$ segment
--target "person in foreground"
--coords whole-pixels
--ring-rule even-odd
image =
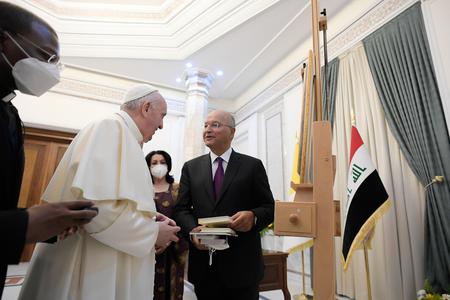
[[[177,242],[173,243],[166,247],[156,249],[156,257],[154,289],[153,299],[157,300],[174,299],[182,299],[184,290],[184,277],[185,265],[187,257],[188,244],[185,239],[181,239]],[[173,216],[173,210],[178,194],[178,184],[174,183],[174,179],[170,172],[172,168],[172,160],[169,154],[162,150],[149,152],[146,157],[147,164],[150,170],[155,191],[155,195],[154,199],[157,211],[169,217]]]
[[[155,258],[155,247],[165,247],[173,241],[178,241],[176,234],[180,228],[175,225],[174,221],[156,212],[150,175],[142,150],[142,144],[150,140],[157,129],[163,129],[163,121],[167,108],[165,100],[153,87],[143,84],[131,88],[126,94],[121,107],[121,111],[108,118],[91,123],[79,132],[67,150],[55,172],[42,198],[50,203],[78,199],[93,201],[99,210],[98,216],[75,234],[53,245],[43,244],[38,246],[33,256],[18,299],[84,299],[130,300],[152,298]]]
[[[44,21],[26,10],[14,5],[4,2],[0,2],[0,175],[0,235],[2,242],[0,253],[0,299],[2,295],[8,264],[15,264],[19,263],[25,243],[32,243],[46,240],[54,236],[63,233],[66,229],[88,223],[98,213],[83,209],[91,207],[94,203],[87,201],[80,201],[34,206],[26,210],[17,209],[24,167],[24,147],[22,123],[17,110],[11,102],[15,95],[15,90],[19,90],[23,93],[38,96],[44,93],[59,81],[59,70],[57,66],[59,59],[59,45],[58,38],[54,30]]]
[[[231,216],[232,222],[229,226],[237,232],[238,237],[229,237],[229,249],[214,252],[211,266],[209,262],[209,254],[207,248],[194,237],[191,241],[189,251],[188,280],[194,285],[196,294],[199,300],[208,299],[241,299],[250,300],[259,298],[258,285],[264,274],[264,268],[259,231],[271,223],[274,217],[274,201],[264,167],[261,161],[255,158],[235,152],[231,147],[235,131],[235,124],[234,119],[229,113],[222,111],[213,111],[207,117],[204,127],[203,137],[205,145],[211,149],[210,153],[196,158],[185,163],[183,167],[180,181],[179,196],[175,209],[174,219],[182,229],[182,233],[186,236],[191,232],[199,232],[198,218],[217,216]]]

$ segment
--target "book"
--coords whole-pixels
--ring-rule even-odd
[[[236,232],[233,229],[225,227],[219,228],[221,227],[205,227],[201,229],[200,232],[193,232],[189,233],[192,235],[201,236],[237,236]]]
[[[225,235],[236,235],[236,233],[233,229],[226,227],[221,227],[223,228],[217,227],[206,227],[201,229],[200,233],[206,234]]]
[[[231,217],[227,216],[218,216],[216,217],[200,218],[198,219],[198,223],[207,227],[225,227],[230,224],[231,224],[232,220]]]

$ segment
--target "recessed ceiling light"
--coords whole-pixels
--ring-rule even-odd
[[[191,68],[193,66],[192,63],[188,62],[188,64],[187,62],[185,66],[188,68]]]
[[[223,71],[222,70],[218,70],[216,73],[217,76],[223,76]]]
[[[179,78],[176,78],[176,82],[179,83],[182,81],[181,78],[177,77]]]

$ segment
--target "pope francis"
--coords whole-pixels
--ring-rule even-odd
[[[173,221],[156,212],[153,197],[152,181],[141,149],[143,143],[149,141],[157,129],[162,129],[167,106],[163,97],[150,85],[138,85],[128,91],[121,106],[121,111],[109,118],[94,122],[80,131],[67,150],[42,197],[43,201],[56,202],[86,199],[94,202],[99,211],[98,216],[90,223],[71,236],[54,244],[41,244],[36,247],[19,298],[43,300],[61,299],[109,299],[126,300],[153,299],[154,265],[154,246],[167,247],[171,241],[177,241],[176,233],[180,230]]]

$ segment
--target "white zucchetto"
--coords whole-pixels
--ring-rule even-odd
[[[136,100],[152,93],[157,92],[158,92],[158,90],[152,86],[148,84],[140,84],[131,88],[126,92],[124,97],[122,100],[122,104],[124,104],[131,101]]]

